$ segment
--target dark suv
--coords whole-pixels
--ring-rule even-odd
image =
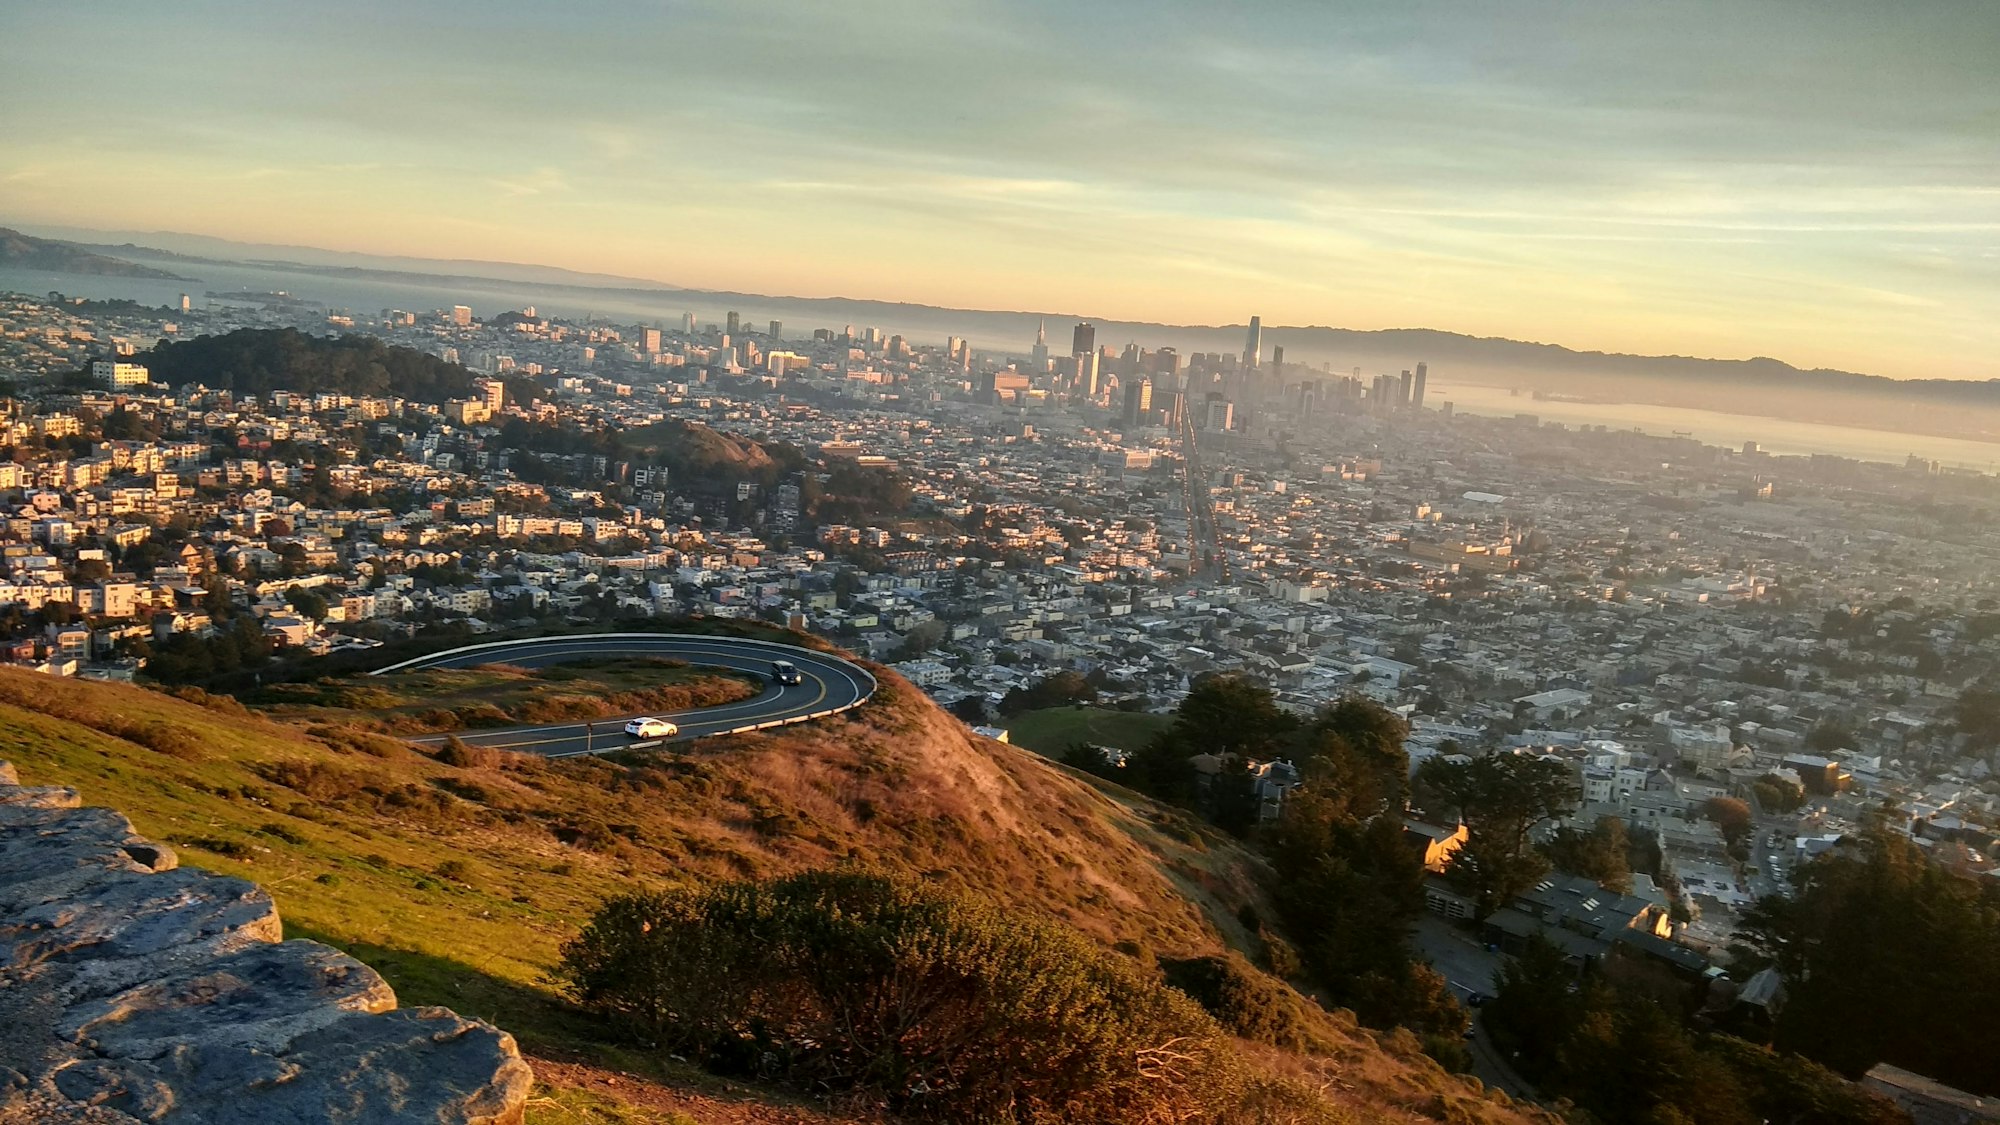
[[[772,678],[781,685],[796,685],[802,683],[802,676],[796,666],[786,661],[776,661],[772,666]]]

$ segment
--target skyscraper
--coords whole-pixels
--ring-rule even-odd
[[[1395,408],[1399,410],[1408,408],[1412,400],[1413,384],[1413,374],[1409,369],[1403,369],[1399,377],[1396,392]]]
[[[732,338],[740,334],[740,315],[736,310],[727,312],[725,334]]]
[[[684,334],[691,335],[695,332],[696,324],[696,318],[694,312],[684,312],[682,320],[682,330]]]
[[[1045,321],[1039,321],[1037,336],[1031,353],[1034,369],[1039,372],[1048,370],[1049,351],[1046,339],[1046,330]]]
[[[1099,393],[1101,382],[1100,356],[1096,351],[1080,353],[1073,357],[1076,366],[1074,388],[1076,394],[1087,399],[1095,399]]]
[[[1148,422],[1152,409],[1153,384],[1151,378],[1141,375],[1126,383],[1124,389],[1124,420],[1127,428],[1135,428]]]
[[[1073,338],[1072,355],[1094,354],[1096,350],[1094,326],[1088,322],[1079,322],[1073,330]]]
[[[657,354],[661,349],[661,330],[655,327],[642,326],[639,331],[641,351],[650,354]]]
[[[1272,369],[1277,375],[1282,375],[1284,360],[1284,347],[1280,345],[1275,345],[1272,350]]]
[[[782,339],[782,322],[776,319],[769,321],[768,330],[768,336],[774,341]]]
[[[1253,315],[1250,319],[1245,349],[1243,355],[1243,366],[1247,368],[1257,368],[1261,363],[1261,317]]]
[[[1427,376],[1427,364],[1423,362],[1416,364],[1411,403],[1412,411],[1419,411],[1423,410]]]

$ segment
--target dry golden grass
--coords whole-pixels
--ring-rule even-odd
[[[185,862],[261,881],[276,898],[289,931],[344,947],[382,971],[408,1003],[441,1003],[499,1022],[531,1049],[686,1089],[689,1075],[600,1045],[549,995],[543,974],[599,901],[621,890],[693,879],[773,875],[848,860],[926,876],[1061,919],[1108,945],[1182,957],[1251,946],[1233,914],[1257,898],[1258,862],[1234,843],[1144,799],[971,733],[893,673],[874,668],[883,685],[877,701],[845,717],[768,734],[704,740],[676,753],[552,761],[505,753],[450,766],[384,735],[328,724],[306,729],[245,712],[231,700],[188,701],[136,688],[66,681],[0,668],[0,757],[15,760],[28,783],[78,785],[90,801],[121,809],[148,835],[181,843]],[[1325,1018],[1326,1057],[1307,1059],[1245,1044],[1245,1061],[1289,1089],[1316,1090],[1354,1120],[1508,1122],[1529,1119],[1439,1069],[1405,1041],[1382,1042],[1338,1012]]]

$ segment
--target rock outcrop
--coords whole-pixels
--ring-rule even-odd
[[[441,1008],[397,1009],[393,991],[371,968],[330,947],[311,941],[283,941],[275,904],[263,889],[240,879],[179,867],[171,847],[138,837],[126,817],[105,808],[82,808],[75,789],[20,787],[12,765],[0,761],[0,1123],[31,1122],[303,1125],[325,1122],[518,1123],[533,1077],[507,1033]]]

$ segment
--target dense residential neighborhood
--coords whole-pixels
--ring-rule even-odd
[[[969,721],[1004,731],[1000,702],[1060,671],[1084,674],[1101,706],[1164,714],[1206,673],[1254,677],[1300,715],[1349,694],[1372,698],[1409,719],[1411,762],[1501,751],[1551,757],[1571,771],[1582,799],[1565,824],[1615,817],[1660,849],[1623,931],[1720,957],[1747,905],[1786,888],[1790,870],[1889,805],[1904,831],[1963,870],[1994,876],[2000,698],[1988,689],[2000,650],[1994,479],[1976,473],[1707,447],[1690,440],[1552,424],[1458,413],[1400,382],[1307,368],[1127,347],[1003,356],[843,326],[787,335],[781,325],[576,323],[521,310],[476,319],[467,308],[355,318],[271,298],[166,310],[55,298],[0,299],[0,365],[10,374],[0,491],[9,499],[0,580],[6,659],[55,675],[196,682],[283,655],[363,650],[435,629],[481,632],[690,615],[757,618],[818,633],[895,668]],[[329,333],[363,336],[440,361],[424,386],[266,388],[225,342],[298,349]],[[1485,921],[1503,936],[1553,928],[1586,945],[1611,923],[1527,902]],[[1430,905],[1450,917],[1467,911],[1440,883]],[[1262,782],[1267,817],[1281,807],[1287,781]],[[1215,559],[1194,528],[1212,519]]]

